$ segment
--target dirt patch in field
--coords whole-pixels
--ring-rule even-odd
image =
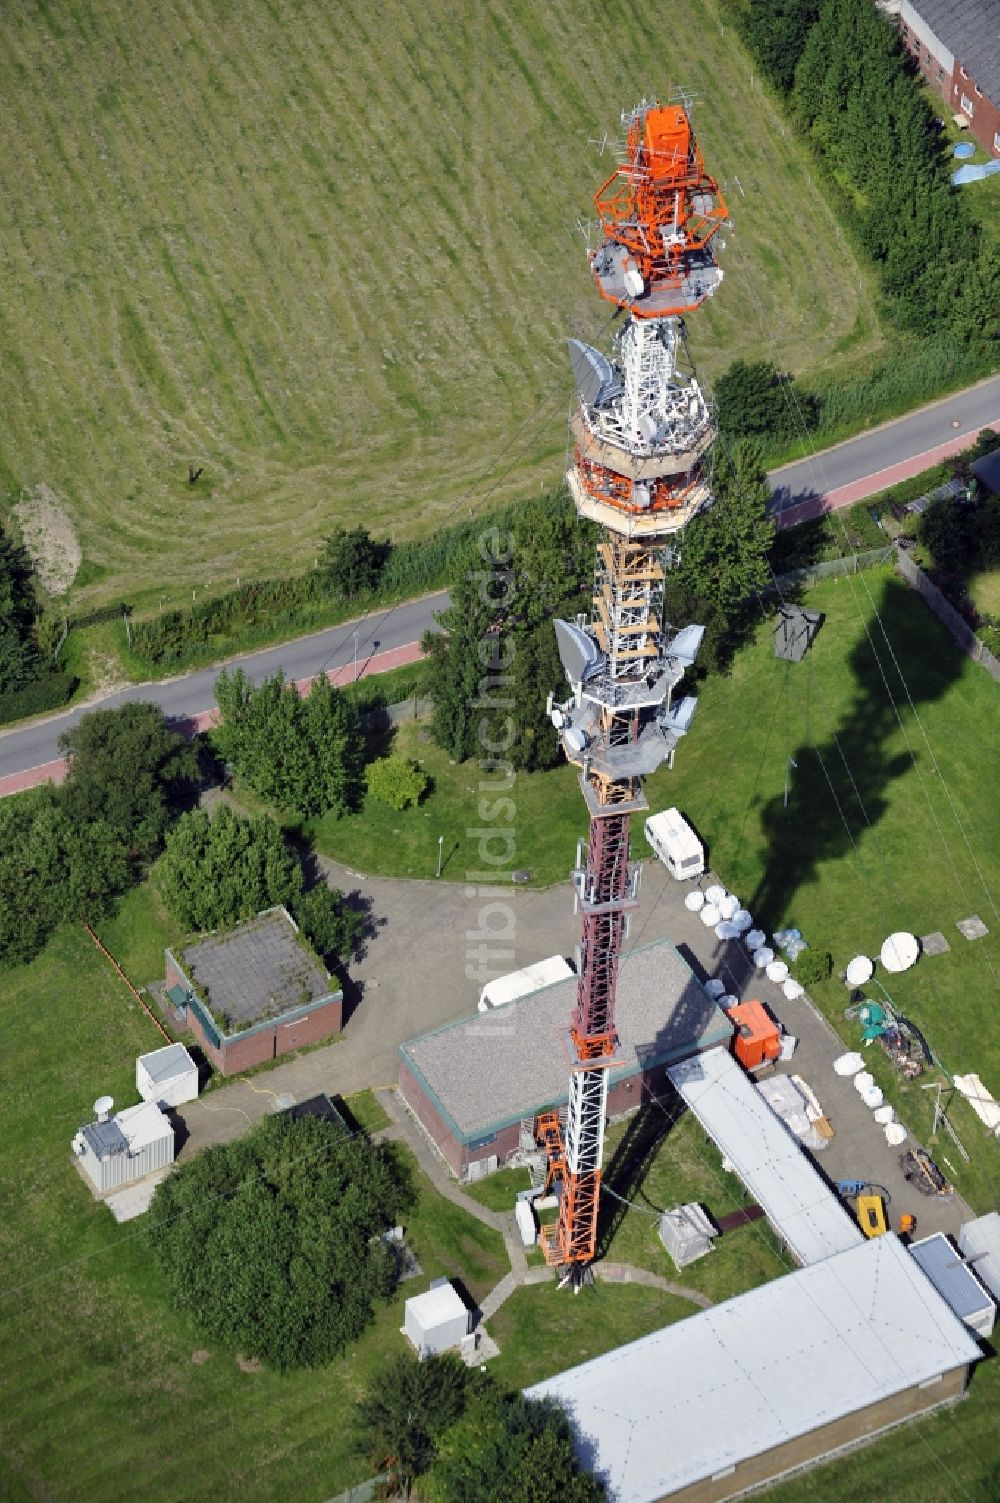
[[[209,1361],[210,1357],[209,1351],[202,1349],[196,1349],[192,1354],[191,1361],[198,1366],[203,1365]]]
[[[235,1359],[238,1367],[243,1373],[250,1374],[255,1374],[263,1371],[263,1365],[259,1359],[255,1358],[248,1358],[242,1355],[237,1355]]]
[[[88,675],[91,698],[102,698],[127,686],[129,681],[117,657],[95,649],[88,654]]]
[[[82,561],[82,550],[72,522],[50,487],[42,483],[27,490],[13,508],[21,533],[24,545],[31,557],[40,581],[49,594],[56,596],[64,594],[72,584]]]

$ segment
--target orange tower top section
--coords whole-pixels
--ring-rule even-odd
[[[641,317],[662,317],[694,311],[715,290],[721,280],[712,242],[729,215],[716,180],[708,175],[685,106],[643,104],[629,117],[625,159],[594,197],[604,242],[590,260],[602,296]]]

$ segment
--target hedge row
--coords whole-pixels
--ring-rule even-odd
[[[56,672],[32,682],[20,690],[0,695],[0,725],[7,724],[59,707],[66,703],[77,687],[78,679],[72,673]]]
[[[389,546],[376,591],[348,598],[338,589],[336,580],[324,567],[285,579],[252,581],[223,595],[132,624],[132,655],[138,667],[175,668],[217,660],[249,647],[358,615],[373,607],[446,587],[454,576],[457,561],[469,552],[486,529],[506,527],[515,508],[508,506],[496,512],[439,528],[433,536],[421,542],[406,542]],[[565,504],[565,492],[556,492],[539,503],[561,509]]]

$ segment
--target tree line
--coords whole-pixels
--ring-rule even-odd
[[[90,712],[60,738],[60,750],[69,760],[69,775],[60,787],[45,785],[0,803],[0,967],[22,964],[34,959],[60,924],[98,920],[113,910],[117,898],[146,877],[156,861],[162,896],[173,915],[190,933],[226,928],[278,903],[287,906],[308,940],[329,965],[350,957],[360,939],[363,918],[344,903],[343,894],[321,882],[307,889],[301,859],[279,824],[268,816],[246,819],[224,805],[211,820],[205,811],[190,807],[205,781],[196,749],[166,725],[159,707],[137,701],[116,709]],[[330,740],[338,741],[336,718],[330,715]]]
[[[63,705],[77,685],[73,675],[51,670],[51,654],[55,644],[51,633],[52,622],[42,612],[36,591],[33,564],[25,548],[0,527],[0,725]]]
[[[868,0],[729,0],[729,10],[758,65],[789,107],[838,192],[841,208],[859,243],[879,272],[888,317],[901,329],[928,337],[945,328],[952,336],[981,346],[1000,337],[1000,261],[985,240],[961,193],[950,185],[947,145],[941,125],[891,22]]]

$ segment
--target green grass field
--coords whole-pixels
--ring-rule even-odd
[[[666,26],[654,0],[604,6],[507,0],[489,8],[391,0],[379,7],[200,0],[156,6],[119,0],[25,0],[0,15],[0,137],[5,141],[0,241],[5,247],[0,404],[5,415],[0,480],[3,515],[23,493],[51,502],[74,526],[84,555],[71,601],[190,602],[192,591],[307,565],[337,521],[405,536],[431,532],[444,518],[555,483],[562,469],[569,381],[565,336],[603,337],[612,311],[592,288],[577,227],[612,160],[595,145],[640,95],[684,86],[698,96],[696,121],[710,167],[724,183],[734,218],[722,295],[690,324],[695,356],[710,374],[738,355],[767,353],[794,372],[855,360],[882,345],[869,278],[849,249],[794,140],[751,75],[749,62],[713,0],[684,0]],[[59,511],[49,514],[54,547],[67,544]],[[188,464],[204,468],[191,487]]]
[[[646,785],[651,808],[679,804],[705,839],[713,866],[769,928],[797,925],[812,945],[831,951],[838,970],[859,950],[877,955],[883,939],[896,929],[946,933],[952,951],[892,980],[892,996],[924,1031],[951,1072],[979,1071],[1000,1095],[1000,1044],[993,1020],[1000,966],[1000,807],[990,791],[1000,785],[1000,750],[995,733],[996,686],[986,672],[959,654],[936,619],[887,568],[825,582],[802,597],[826,618],[812,651],[799,666],[775,660],[768,622],[736,660],[731,675],[704,683],[694,728],[679,748],[673,771],[662,769]],[[479,774],[474,764],[454,765],[410,724],[399,733],[399,749],[422,760],[436,786],[424,805],[399,815],[369,799],[362,814],[307,826],[319,849],[363,872],[429,877],[435,870],[438,834],[445,835],[445,879],[460,880],[474,866]],[[538,883],[564,880],[586,822],[574,772],[567,766],[517,781],[514,866],[530,869]],[[1000,1199],[1000,1156],[961,1103],[952,1112],[974,1159],[955,1176],[960,1188],[984,1210]],[[918,1086],[903,1086],[875,1061],[873,1069],[916,1133],[930,1132],[930,1098]],[[852,1042],[856,1031],[843,1021],[844,990],[836,980],[817,990],[817,999]],[[993,932],[970,945],[954,927],[958,919],[977,912]],[[642,944],[642,907],[633,924],[632,943]],[[789,772],[789,803],[784,805],[785,770]],[[646,851],[638,832],[634,852]]]
[[[188,1319],[174,1313],[138,1222],[119,1227],[93,1199],[72,1166],[68,1144],[96,1095],[107,1089],[122,1106],[134,1099],[134,1056],[160,1043],[150,1023],[81,930],[64,930],[33,965],[3,976],[5,1050],[0,1065],[0,1260],[3,1272],[0,1296],[0,1497],[19,1499],[272,1499],[279,1495],[322,1500],[364,1476],[364,1465],[352,1455],[349,1406],[378,1362],[401,1345],[402,1299],[418,1286],[404,1286],[349,1357],[324,1370],[290,1375],[241,1371],[232,1352],[206,1341]],[[408,1237],[427,1278],[458,1275],[480,1300],[509,1267],[500,1235],[440,1198],[418,1171],[418,1206],[406,1219]],[[143,963],[143,930],[152,913],[146,889],[127,898],[121,920],[107,932],[137,975]]]

